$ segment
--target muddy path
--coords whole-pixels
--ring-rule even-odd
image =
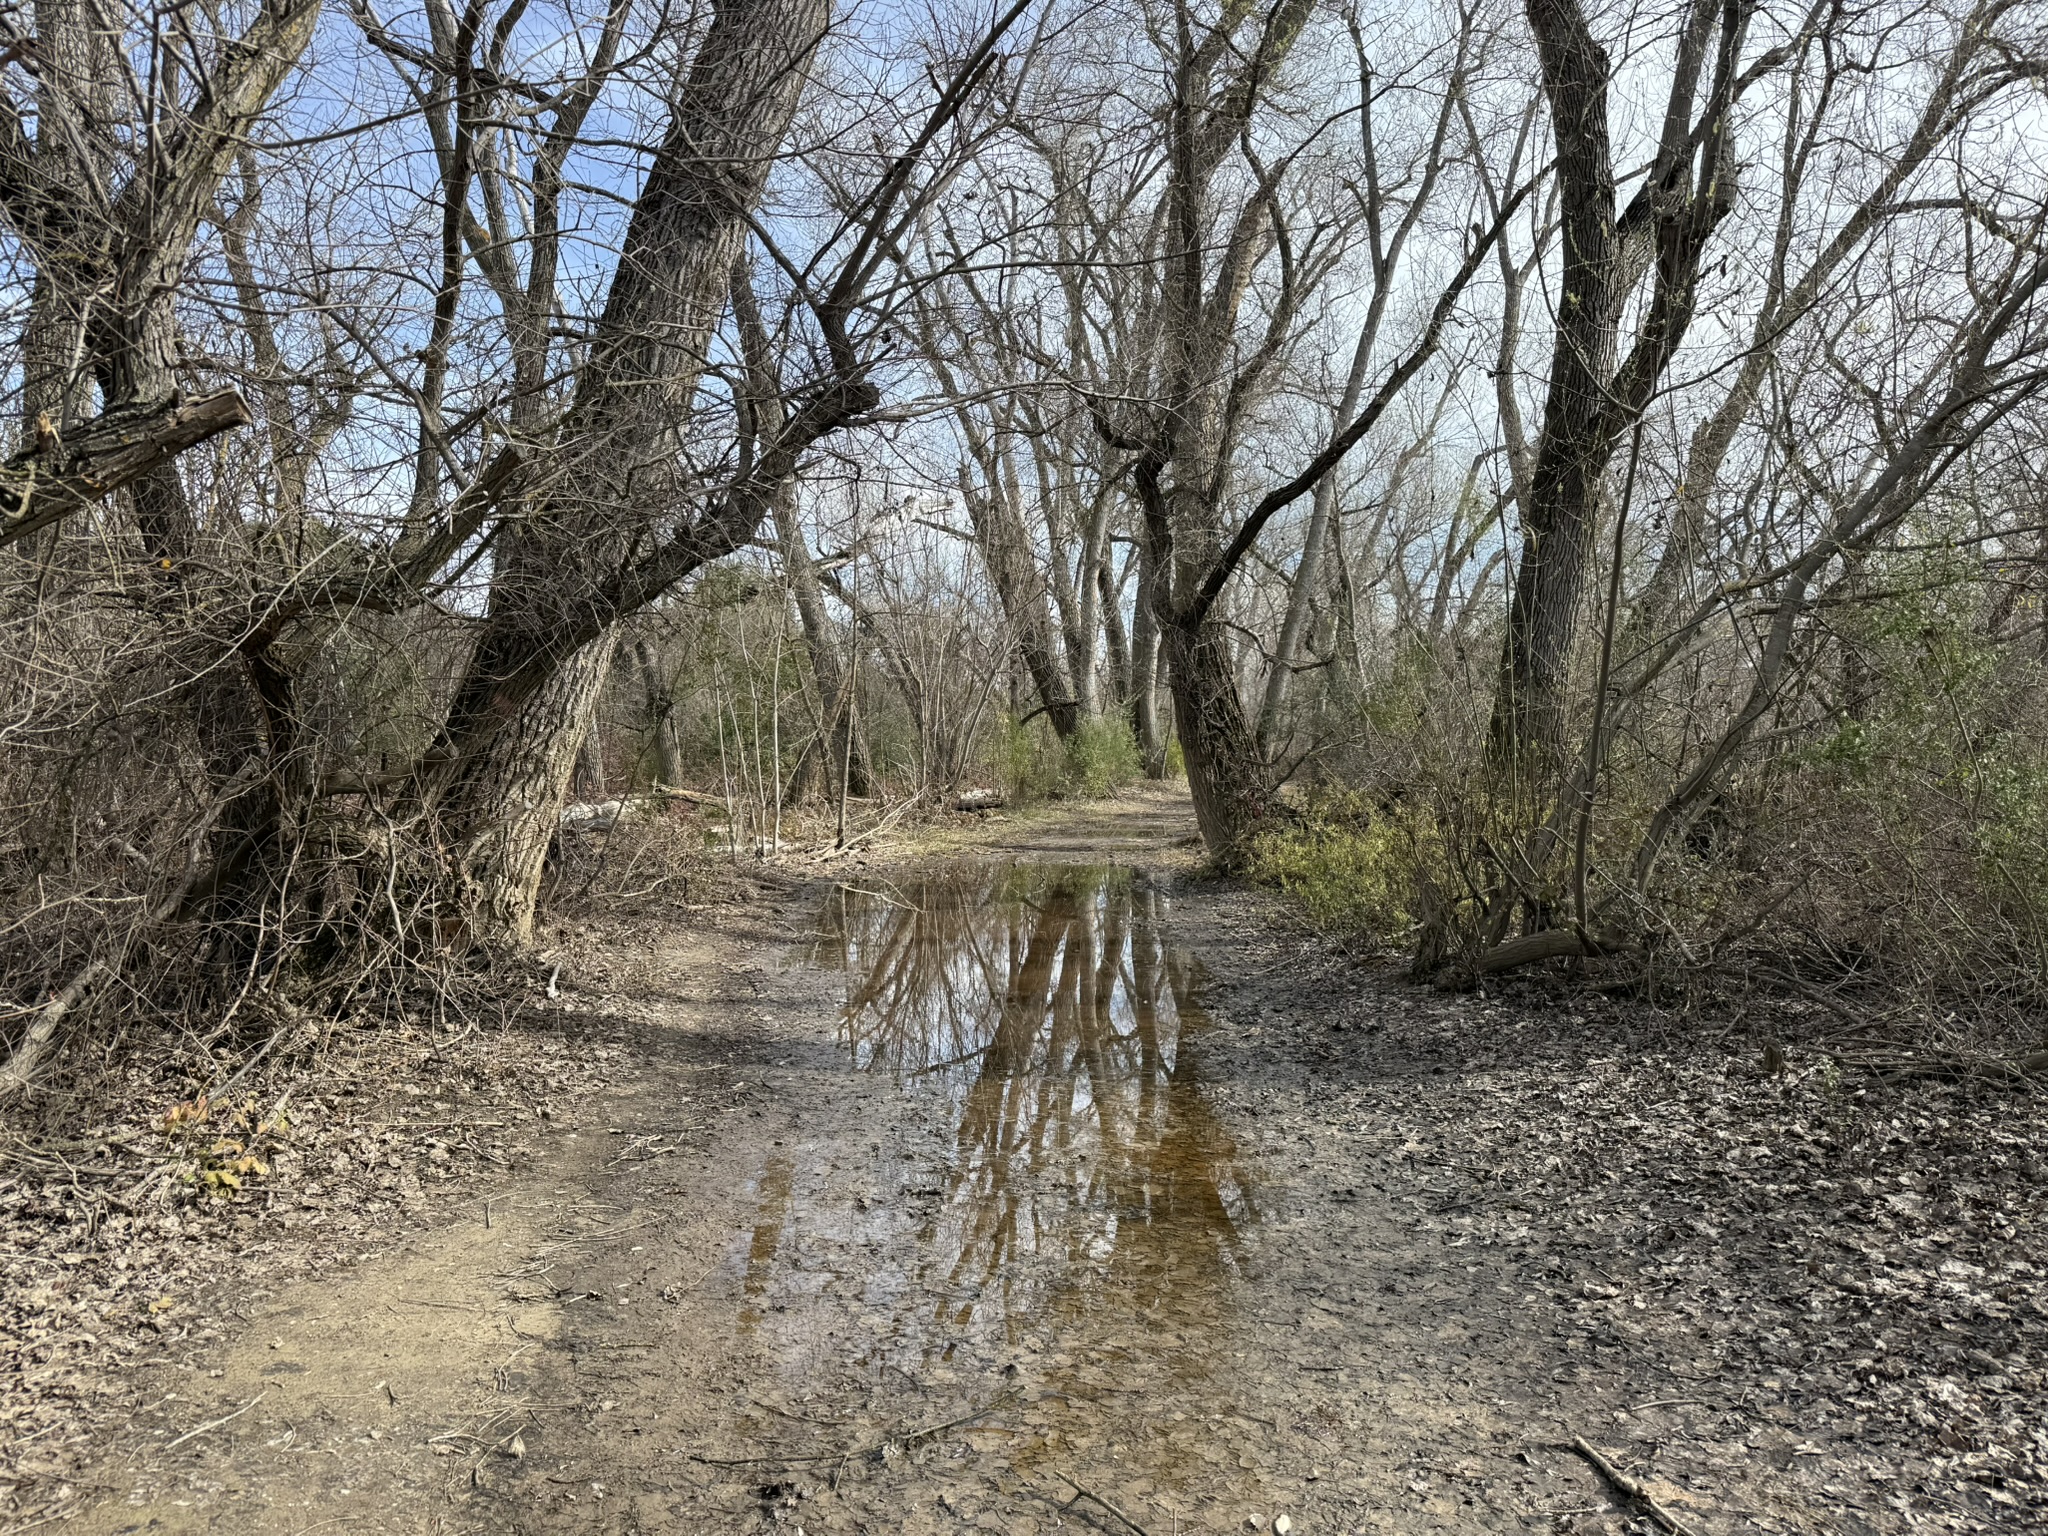
[[[1414,1044],[1424,1026],[1488,1029],[1484,1001],[1405,994],[1292,927],[1273,898],[1198,878],[1186,802],[1160,790],[1108,806],[966,824],[686,924],[601,934],[563,962],[569,1000],[630,1030],[644,1056],[631,1092],[575,1107],[548,1159],[453,1223],[347,1273],[250,1301],[221,1345],[169,1383],[92,1473],[82,1532],[354,1532],[1201,1531],[1393,1532],[1653,1529],[1569,1445],[1582,1435],[1645,1485],[1667,1518],[1694,1532],[1898,1530],[1914,1471],[1786,1372],[1741,1372],[1683,1320],[1612,1278],[1639,1239],[1602,1233],[1455,1184],[1459,1152],[1417,1119],[1445,1072]],[[1994,1529],[2005,1511],[1994,1500],[1947,1524]]]

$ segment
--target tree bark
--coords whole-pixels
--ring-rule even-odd
[[[38,434],[0,470],[0,547],[48,528],[79,507],[98,500],[164,468],[179,453],[225,431],[251,423],[249,409],[238,392],[228,388],[189,401],[174,393],[154,403],[118,406],[95,418],[61,432],[49,417]]]
[[[980,454],[981,485],[974,484],[963,465],[959,486],[1014,643],[1046,713],[1062,741],[1074,735],[1080,713],[1058,658],[1046,589],[1016,499],[1015,474],[1007,472],[1008,445],[998,440]]]
[[[461,798],[445,807],[448,823],[468,831],[453,848],[464,916],[473,935],[523,946],[531,940],[538,893],[549,852],[557,836],[576,764],[611,667],[614,647],[610,633],[580,650],[555,671],[508,728],[494,736],[472,764],[460,785]]]
[[[1321,555],[1329,537],[1337,497],[1336,476],[1330,475],[1317,485],[1302,552],[1292,579],[1287,607],[1266,680],[1257,727],[1257,746],[1262,759],[1273,762],[1280,748],[1280,723],[1319,574]],[[1356,389],[1347,398],[1350,404],[1339,420],[1347,420],[1356,408]]]
[[[1172,689],[1176,725],[1198,821],[1206,845],[1219,864],[1228,869],[1242,861],[1244,837],[1266,816],[1266,773],[1241,702],[1225,630],[1213,621],[1191,628],[1176,624],[1165,629],[1164,643]]]
[[[1522,519],[1523,537],[1512,598],[1492,734],[1497,752],[1532,777],[1554,771],[1563,740],[1565,692],[1574,628],[1593,529],[1593,510],[1613,443],[1607,406],[1620,320],[1613,297],[1618,257],[1615,239],[1616,193],[1607,122],[1608,54],[1594,38],[1576,0],[1527,0],[1556,142],[1562,215],[1559,302],[1542,431]]]
[[[794,498],[787,494],[776,497],[773,514],[779,549],[804,637],[818,696],[820,740],[823,746],[822,756],[806,755],[799,765],[799,779],[815,764],[820,770],[817,788],[836,788],[844,778],[852,795],[865,798],[870,792],[869,766],[857,727],[849,689],[850,675],[825,607],[822,585],[797,520]],[[792,784],[792,793],[801,797],[802,784]]]
[[[1556,142],[1562,246],[1552,361],[1541,434],[1522,515],[1523,528],[1491,729],[1493,750],[1526,784],[1553,786],[1564,767],[1565,711],[1578,609],[1606,472],[1619,439],[1646,407],[1691,320],[1706,240],[1733,204],[1734,159],[1727,126],[1748,10],[1719,0],[1692,0],[1679,41],[1658,152],[1629,208],[1617,215],[1608,116],[1609,55],[1594,37],[1577,0],[1527,0]],[[1654,254],[1656,280],[1625,361],[1616,366],[1622,311]],[[1720,34],[1706,107],[1695,122],[1695,103],[1717,22]]]
[[[1139,549],[1138,588],[1134,600],[1128,694],[1132,728],[1140,750],[1147,779],[1164,780],[1167,770],[1166,740],[1160,722],[1158,704],[1159,639],[1153,593],[1156,561],[1150,540],[1144,540]]]
[[[644,639],[634,644],[634,656],[643,692],[649,752],[652,758],[656,782],[664,786],[678,786],[681,782],[681,771],[675,736],[672,695],[652,648]]]
[[[1097,568],[1096,578],[1104,641],[1104,667],[1114,691],[1113,702],[1119,705],[1128,701],[1131,669],[1130,646],[1121,611],[1122,582],[1112,578],[1110,558],[1106,552]],[[1130,574],[1128,564],[1124,576]]]

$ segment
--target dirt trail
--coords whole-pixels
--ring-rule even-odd
[[[1447,1149],[1418,1141],[1408,1110],[1443,1074],[1396,1048],[1402,1019],[1487,1028],[1481,1002],[1398,993],[1289,926],[1271,898],[1195,878],[1192,818],[1182,798],[1156,789],[1112,805],[966,824],[832,878],[684,928],[640,926],[564,964],[570,998],[629,1022],[648,1043],[643,1080],[619,1101],[580,1106],[554,1157],[467,1217],[343,1277],[292,1286],[257,1304],[209,1362],[179,1375],[89,1478],[101,1497],[71,1528],[94,1532],[596,1532],[1204,1530],[1331,1532],[1649,1530],[1568,1446],[1583,1434],[1644,1480],[1669,1516],[1696,1532],[1895,1530],[1899,1478],[1784,1381],[1737,1380],[1685,1327],[1638,1328],[1643,1293],[1618,1285],[1589,1312],[1584,1282],[1609,1271],[1568,1232],[1445,1186]],[[1354,1046],[1333,1054],[1328,1032],[1349,1017]],[[1391,1099],[1374,1073],[1382,1059],[1403,1074]]]

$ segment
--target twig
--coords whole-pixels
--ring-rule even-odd
[[[1662,1407],[1695,1406],[1717,1407],[1718,1405],[1707,1400],[1691,1398],[1675,1398],[1671,1399],[1657,1399],[1631,1406],[1627,1411],[1631,1413],[1635,1413]]]
[[[1625,1500],[1635,1502],[1657,1524],[1674,1536],[1693,1536],[1691,1530],[1655,1500],[1643,1485],[1619,1470],[1582,1437],[1575,1436],[1571,1447],[1592,1465],[1596,1470]]]
[[[250,1409],[267,1395],[267,1388],[241,1407],[222,1417],[191,1429],[170,1442],[163,1448],[166,1452],[173,1450],[200,1435],[222,1427]]]
[[[763,1398],[756,1397],[751,1400],[759,1406],[766,1408],[771,1412],[796,1421],[826,1427],[847,1427],[855,1421],[847,1420],[825,1420],[795,1412]]]
[[[1005,1393],[980,1409],[951,1420],[918,1429],[900,1437],[892,1436],[868,1446],[851,1450],[812,1454],[759,1456],[739,1458],[715,1458],[693,1453],[690,1459],[706,1465],[734,1467],[769,1464],[793,1465],[823,1462],[844,1462],[860,1460],[898,1444],[906,1449],[983,1417],[1010,1403],[1014,1395]]]
[[[1107,1499],[1063,1473],[1055,1471],[1054,1475],[1075,1489],[1075,1499],[1068,1501],[1068,1507],[1084,1497],[1104,1508],[1139,1536],[1149,1536],[1145,1529]]]

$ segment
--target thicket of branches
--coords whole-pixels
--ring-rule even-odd
[[[2048,21],[2022,0],[1788,7],[1692,0],[1651,13],[1572,0],[1442,6],[1120,0],[837,10],[824,0],[355,0],[147,6],[40,0],[0,12],[0,194],[14,452],[0,471],[0,1045],[15,1094],[69,1029],[168,1011],[218,1030],[275,1009],[355,1007],[424,959],[527,940],[561,830],[662,785],[718,801],[725,844],[768,853],[793,827],[840,838],[971,787],[1042,788],[1186,771],[1211,854],[1289,880],[1329,912],[1413,947],[1420,971],[1471,976],[1572,956],[1694,967],[1739,953],[1798,977],[1820,967],[2006,1000],[2038,1001],[2048,909],[2048,527],[2043,500],[2048,174],[2039,157]]]

